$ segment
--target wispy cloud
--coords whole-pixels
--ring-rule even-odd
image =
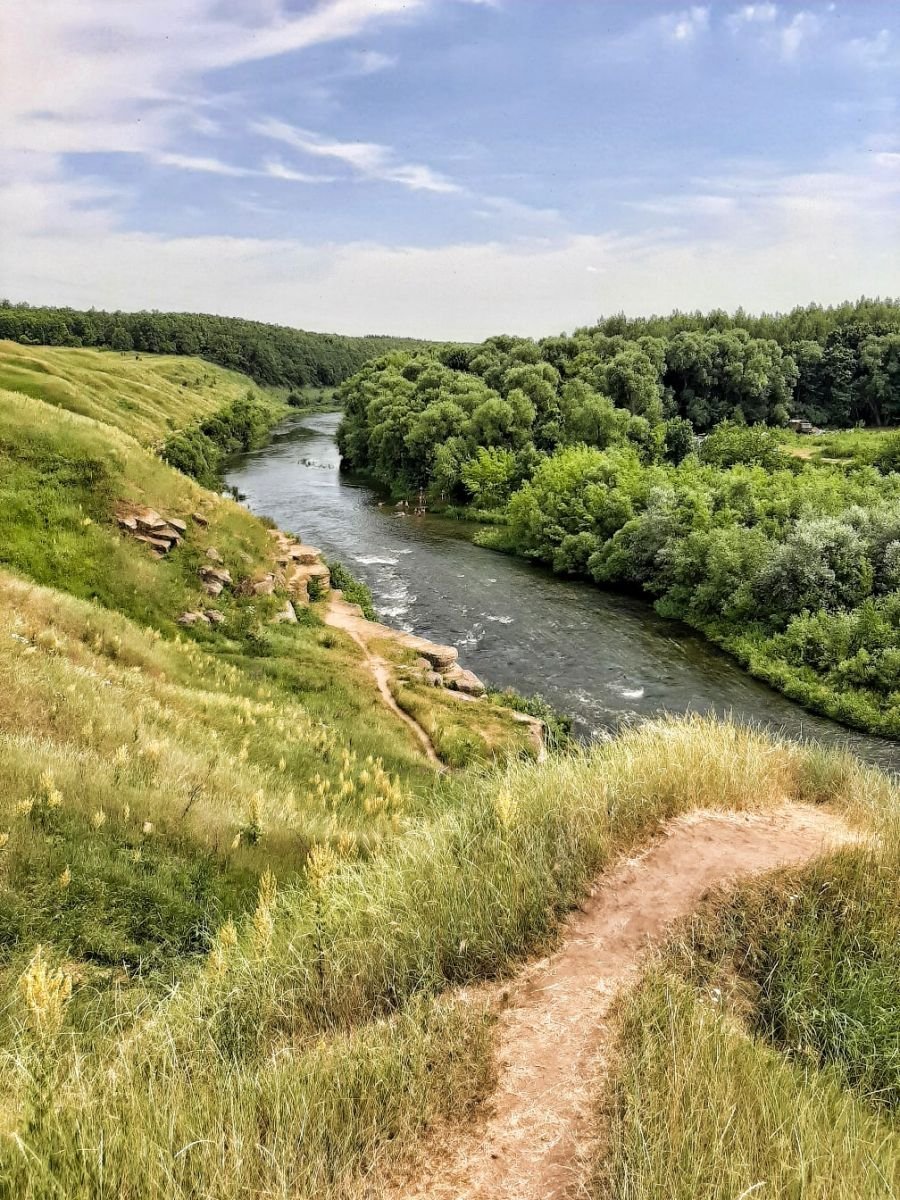
[[[392,148],[376,143],[360,141],[342,141],[325,138],[315,133],[295,127],[274,117],[253,123],[253,130],[262,136],[281,142],[306,155],[340,161],[357,174],[366,178],[397,184],[415,191],[427,191],[446,194],[459,193],[463,190],[458,184],[426,165],[399,162]]]
[[[179,169],[231,177],[245,177],[257,174],[254,170],[224,162],[211,157],[195,156],[173,153],[161,153],[153,155],[153,160],[163,166]]]
[[[367,50],[352,53],[349,58],[347,72],[354,75],[365,76],[376,74],[394,67],[400,61],[396,55],[387,54],[376,50]]]

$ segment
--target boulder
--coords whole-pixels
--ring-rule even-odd
[[[252,585],[252,594],[259,596],[266,596],[271,595],[275,592],[276,584],[274,575],[270,574],[261,580],[256,581]]]
[[[434,687],[442,688],[444,685],[444,676],[440,673],[436,671],[428,671],[425,676],[425,681],[429,684]]]
[[[193,512],[191,515],[193,521],[199,526],[203,528],[207,527],[209,523],[208,518],[199,512]]]
[[[289,554],[292,559],[304,565],[311,565],[319,563],[321,556],[321,552],[317,549],[310,546],[299,544],[294,544],[290,549]]]
[[[211,579],[216,580],[223,584],[232,584],[232,578],[228,569],[220,566],[209,566],[204,564],[199,567],[199,574],[205,579]]]
[[[443,673],[444,684],[451,689],[470,696],[477,697],[483,696],[486,690],[485,686],[479,678],[472,672],[455,664]]]
[[[204,610],[203,615],[209,623],[216,625],[224,624],[225,620],[225,615],[220,611],[213,609]]]
[[[184,626],[192,626],[198,623],[209,623],[209,618],[206,613],[194,611],[184,611],[177,619],[178,624]]]
[[[287,600],[284,608],[275,614],[272,618],[273,622],[282,623],[297,623],[297,616],[293,605],[290,600]]]
[[[182,520],[175,518],[168,518],[168,524],[177,531],[179,535],[183,536],[187,529],[187,524]]]
[[[166,554],[171,547],[171,543],[167,540],[145,534],[134,534],[134,540],[147,544],[153,550],[160,555]]]
[[[138,509],[133,514],[140,529],[146,532],[152,532],[156,530],[164,528],[167,524],[166,520],[156,511],[148,508]]]
[[[455,647],[436,644],[415,635],[408,635],[402,639],[402,644],[415,652],[424,659],[436,670],[443,673],[447,671],[458,660],[458,652]]]

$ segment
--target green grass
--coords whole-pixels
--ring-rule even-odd
[[[146,446],[159,446],[174,430],[183,429],[251,392],[260,397],[275,395],[258,388],[244,375],[189,357],[145,355],[100,350],[28,346],[0,340],[0,389],[22,393],[56,407],[93,419],[128,434]]]
[[[851,849],[827,856],[803,870],[782,874],[743,888],[725,904],[694,921],[678,959],[690,980],[699,986],[711,987],[717,976],[728,968],[746,990],[749,1006],[747,1016],[752,1031],[799,1061],[829,1068],[863,1100],[890,1113],[900,1113],[900,911],[896,854],[882,854],[867,847]]]
[[[780,434],[780,442],[796,457],[816,461],[839,461],[848,463],[871,464],[898,436],[897,428],[860,428],[825,432],[821,434],[803,435],[784,433]]]
[[[590,1193],[599,1199],[734,1200],[755,1196],[794,1200],[892,1200],[900,1188],[900,1134],[827,1074],[791,1062],[773,1050],[749,1038],[728,1019],[708,1007],[682,982],[654,971],[628,1000],[622,1012],[622,1041],[616,1081],[604,1112],[606,1155],[598,1166]]]
[[[894,1197],[900,1188],[900,915],[897,866],[900,859],[900,795],[886,783],[850,803],[874,839],[825,854],[805,867],[779,871],[712,898],[685,924],[620,1010],[620,1039],[612,1084],[603,1098],[599,1119],[603,1124],[591,1193],[597,1197],[733,1198],[754,1195],[851,1200]],[[816,751],[808,756],[804,793],[815,803],[847,792],[849,762]]]

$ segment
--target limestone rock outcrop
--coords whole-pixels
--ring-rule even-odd
[[[116,506],[115,514],[120,529],[145,545],[159,557],[163,556],[180,543],[186,531],[186,523],[178,518],[169,518],[146,506],[123,502]]]

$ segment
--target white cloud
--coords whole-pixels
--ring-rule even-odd
[[[763,24],[770,24],[776,20],[778,13],[777,5],[773,3],[758,3],[745,5],[729,16],[727,24],[734,30],[738,31],[746,25]]]
[[[251,169],[230,164],[211,157],[185,155],[172,153],[160,153],[154,156],[154,161],[163,166],[192,171],[235,177],[244,177],[254,175],[258,173]]]
[[[821,18],[812,11],[802,10],[789,17],[774,3],[756,3],[745,5],[728,16],[726,23],[733,35],[746,39],[754,39],[768,51],[789,62],[797,58],[802,48],[821,33],[823,27]],[[827,5],[825,11],[832,12],[834,5]]]
[[[619,35],[605,38],[592,44],[593,53],[599,58],[622,62],[643,61],[670,45],[686,47],[695,43],[710,30],[710,8],[706,5],[694,5],[687,8],[665,12],[657,16],[644,18]]]
[[[693,41],[701,34],[707,31],[709,27],[709,8],[704,6],[693,6],[688,9],[662,18],[664,29],[673,42],[688,43]]]
[[[604,313],[665,311],[675,307],[782,308],[814,300],[825,303],[858,294],[897,294],[900,277],[900,154],[886,148],[807,174],[737,173],[698,183],[699,203],[691,214],[688,196],[676,214],[661,212],[659,224],[639,236],[557,234],[536,239],[461,243],[434,248],[361,242],[312,246],[299,240],[207,237],[173,238],[117,230],[80,208],[68,185],[48,177],[36,192],[23,192],[10,182],[0,183],[0,209],[18,236],[9,239],[0,222],[0,274],[10,295],[83,306],[219,311],[321,329],[406,333],[441,338],[479,338],[502,329],[534,335],[586,323]],[[713,222],[703,210],[711,197],[718,214]]]
[[[15,20],[4,21],[0,49],[0,140],[6,149],[50,154],[148,151],[182,153],[182,132],[210,120],[201,111],[205,101],[199,93],[200,77],[213,70],[280,55],[319,44],[355,37],[386,21],[406,20],[431,6],[436,0],[321,0],[299,15],[290,13],[280,0],[243,0],[235,7],[240,19],[228,16],[220,0],[156,0],[152,3],[112,3],[108,0],[44,0],[19,6]]]
[[[851,39],[847,45],[846,52],[849,57],[867,71],[882,69],[886,67],[895,68],[900,64],[900,49],[888,29],[881,29],[874,37],[866,38],[862,37]]]
[[[812,13],[804,11],[796,14],[790,22],[780,32],[780,43],[782,57],[787,60],[794,59],[803,45],[819,33],[821,26],[819,18]]]
[[[398,184],[413,190],[421,190],[439,193],[458,193],[463,190],[459,185],[427,166],[398,162],[392,149],[377,143],[357,141],[353,142],[328,139],[318,134],[295,127],[286,122],[272,118],[253,123],[254,131],[265,137],[279,141],[307,155],[338,160],[363,177]]]
[[[294,170],[278,160],[268,160],[265,164],[263,173],[270,178],[293,182],[316,184],[332,183],[336,181],[336,176],[326,175],[310,174]]]

